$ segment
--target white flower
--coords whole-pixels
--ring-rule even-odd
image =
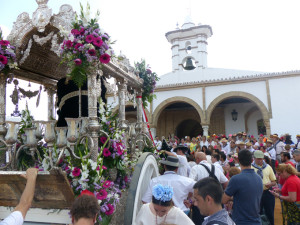
[[[102,202],[102,200],[98,200],[98,201],[99,206]]]
[[[74,41],[74,37],[73,34],[70,34],[69,40],[73,42]]]
[[[107,196],[107,198],[109,198],[113,197],[113,195],[109,193]]]
[[[87,167],[87,165],[82,164],[82,170],[84,171],[88,170]]]
[[[80,181],[82,181],[86,180],[89,176],[89,171],[83,171],[81,175],[81,177]]]
[[[96,170],[97,166],[97,163],[90,159],[87,161],[90,163],[92,170]]]

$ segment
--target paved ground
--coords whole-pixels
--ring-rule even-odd
[[[274,215],[275,225],[281,225],[283,224],[282,220],[283,222],[282,218],[281,207],[280,201],[277,197],[275,203],[275,208]]]

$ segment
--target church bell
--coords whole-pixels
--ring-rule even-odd
[[[186,70],[192,70],[196,68],[193,64],[192,59],[191,57],[188,57],[186,61],[186,64],[184,68]]]

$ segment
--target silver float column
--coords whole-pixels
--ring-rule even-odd
[[[48,100],[48,120],[52,120],[55,119],[55,112],[54,97],[55,91],[54,87],[50,86],[45,86],[46,92],[47,90]]]
[[[118,85],[119,103],[119,125],[121,129],[125,129],[126,131],[127,127],[125,115],[125,101],[126,97],[127,85],[126,81],[124,81]]]
[[[142,117],[143,112],[142,97],[142,92],[138,92],[136,97],[137,105],[137,117],[136,132],[139,133],[141,132],[143,125],[143,115]]]
[[[97,115],[97,90],[99,90],[99,87],[97,87],[97,79],[96,81],[97,76],[97,72],[96,70],[91,72],[92,73],[87,75],[88,81],[88,111],[89,121],[88,128],[91,136],[93,140],[93,146],[90,147],[91,154],[91,158],[93,161],[97,161],[98,153],[98,140],[99,136],[100,126]]]
[[[3,74],[0,73],[0,139],[4,140],[5,134],[6,136],[6,131],[7,131],[5,126],[6,108],[6,87],[7,81],[6,83],[7,77],[7,76]]]

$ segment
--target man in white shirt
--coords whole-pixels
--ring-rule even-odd
[[[213,154],[211,158],[212,162],[213,165],[217,168],[219,168],[224,174],[224,171],[221,165],[219,159],[220,161],[220,155],[216,153],[214,154]]]
[[[164,166],[165,170],[165,171],[164,175],[163,175],[153,178],[150,182],[147,190],[143,196],[142,201],[145,203],[150,203],[152,199],[152,188],[157,184],[168,185],[172,187],[173,187],[174,195],[172,199],[174,203],[175,206],[186,212],[190,210],[184,205],[184,200],[187,199],[189,194],[192,195],[193,191],[193,187],[196,182],[190,178],[178,175],[177,172],[179,165],[179,160],[177,157],[173,156],[168,156],[166,160],[161,160],[160,163]]]
[[[192,168],[189,177],[196,181],[198,181],[206,177],[209,177],[209,173],[205,167],[207,167],[210,172],[212,171],[212,165],[206,161],[206,155],[202,152],[196,152],[195,155],[197,165]],[[220,183],[224,185],[224,188],[226,188],[228,181],[228,180],[225,175],[224,175],[220,169],[215,167],[215,169],[214,174],[219,181]]]
[[[161,150],[162,144],[162,142],[160,141],[158,136],[156,136],[154,141],[155,147],[156,145],[157,150]]]
[[[11,214],[2,221],[1,220],[0,225],[22,225],[24,221],[26,215],[31,205],[34,195],[36,180],[38,170],[35,168],[30,168],[26,170],[26,175],[20,175],[23,177],[27,180],[25,188],[23,192],[19,203]]]
[[[272,136],[271,134],[271,138],[273,142],[275,151],[276,151],[276,158],[280,164],[281,162],[281,152],[285,151],[285,145],[280,139],[277,134],[273,134]]]

